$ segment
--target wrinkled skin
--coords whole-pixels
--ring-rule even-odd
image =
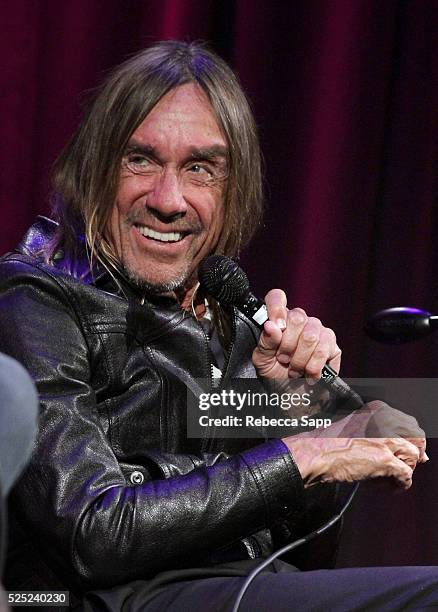
[[[338,422],[335,427],[300,434],[282,439],[297,463],[306,487],[318,482],[350,482],[368,479],[389,478],[405,489],[411,486],[413,472],[417,464],[427,461],[425,435],[414,418],[390,407],[382,402],[373,401],[343,420],[346,424],[340,430]],[[303,377],[310,379],[320,379],[323,366],[327,363],[338,373],[340,368],[341,351],[337,344],[335,334],[331,329],[324,327],[319,319],[309,316],[300,308],[287,309],[286,296],[282,290],[274,289],[268,293],[265,299],[269,316],[253,355],[253,362],[260,376],[281,381]]]

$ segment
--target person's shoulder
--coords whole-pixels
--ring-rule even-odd
[[[66,258],[62,249],[57,247],[54,254],[52,253],[58,225],[55,221],[43,216],[38,216],[32,226],[28,229],[20,242],[14,250],[0,257],[0,279],[19,277],[23,281],[27,279],[50,278],[67,284],[90,277],[90,265],[86,258],[78,264]],[[82,274],[73,274],[72,269],[76,273],[79,268]]]
[[[0,273],[1,277],[7,277],[14,276],[18,274],[38,275],[42,263],[44,268],[44,263],[29,255],[24,254],[17,251],[11,251],[0,257]]]
[[[68,302],[82,299],[94,303],[102,300],[104,295],[112,295],[120,299],[121,291],[120,286],[105,266],[96,261],[91,262],[84,244],[84,238],[81,234],[77,236],[78,248],[74,256],[66,253],[62,245],[57,244],[57,223],[44,217],[39,217],[27,232],[15,250],[6,254],[0,258],[0,293],[3,297],[6,292],[14,288],[16,296],[35,292],[60,296]]]
[[[0,318],[8,316],[8,324],[12,325],[11,317],[15,318],[25,316],[28,324],[32,321],[39,325],[41,320],[48,316],[53,317],[55,312],[63,312],[80,319],[79,310],[79,303],[82,294],[81,290],[83,283],[55,265],[46,262],[42,259],[25,253],[11,252],[0,258],[0,310],[2,314]],[[48,308],[51,314],[47,316]],[[5,314],[6,310],[9,314]]]
[[[14,250],[3,255],[0,259],[0,273],[2,277],[7,277],[26,274],[33,276],[43,274],[53,268],[46,260],[45,254],[47,251],[47,246],[53,238],[57,228],[57,223],[46,217],[38,216],[32,226],[28,229],[20,242]]]
[[[68,276],[61,271],[56,269],[52,264],[44,262],[44,260],[18,251],[14,251],[4,255],[0,259],[0,280],[3,281],[11,279],[21,279],[22,281],[40,278],[44,278],[60,276]]]

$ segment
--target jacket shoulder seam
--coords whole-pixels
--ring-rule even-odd
[[[88,331],[88,323],[79,304],[73,291],[71,291],[66,283],[62,281],[62,277],[52,273],[50,269],[46,269],[50,266],[33,260],[29,261],[29,256],[20,257],[17,253],[15,256],[2,261],[3,264],[16,262],[30,268],[31,269],[38,270],[42,276],[51,280],[60,290],[64,296],[66,301],[71,307],[76,316],[85,343],[88,349],[90,349],[87,339],[86,331]]]

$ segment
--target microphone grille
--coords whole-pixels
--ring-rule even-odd
[[[213,255],[206,258],[200,265],[198,277],[201,285],[207,293],[223,304],[236,304],[244,298],[249,291],[249,282],[245,273],[238,265],[235,261],[230,258],[219,255]]]

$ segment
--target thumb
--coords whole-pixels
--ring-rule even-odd
[[[257,348],[261,355],[271,357],[275,355],[279,346],[281,342],[282,336],[282,331],[278,325],[269,320],[264,324],[264,328],[259,340]]]

